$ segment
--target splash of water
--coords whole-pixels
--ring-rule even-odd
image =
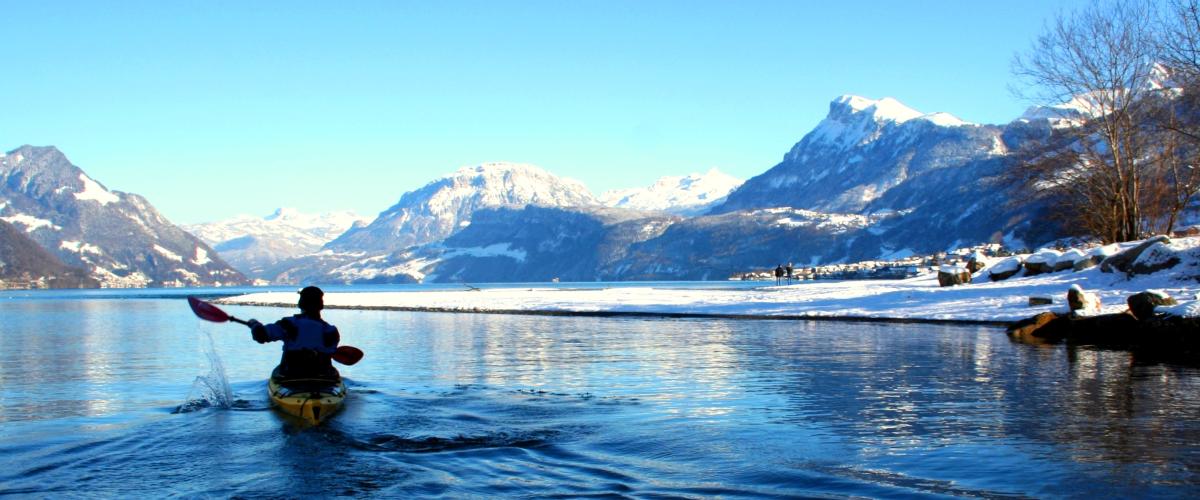
[[[186,402],[178,408],[175,412],[186,412],[211,407],[227,409],[233,407],[234,401],[232,391],[222,362],[217,352],[210,332],[205,331],[205,342],[202,342],[202,347],[209,362],[209,372],[205,375],[196,377]]]

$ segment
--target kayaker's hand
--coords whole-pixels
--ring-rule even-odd
[[[247,325],[251,328],[252,338],[257,342],[261,344],[269,341],[268,333],[264,325],[260,322],[254,319],[247,321]]]

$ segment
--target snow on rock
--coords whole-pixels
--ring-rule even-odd
[[[876,100],[854,95],[843,95],[834,101],[834,103],[847,106],[856,113],[866,113],[878,121],[891,121],[900,123],[923,116],[922,113],[906,106],[895,99],[890,97],[886,97]]]
[[[1073,264],[1088,257],[1087,252],[1081,249],[1073,248],[1064,252],[1057,257],[1056,261],[1065,261]]]
[[[74,194],[77,200],[88,200],[95,201],[101,205],[118,202],[120,201],[120,197],[109,191],[85,174],[80,173],[79,178],[83,183],[83,191]]]
[[[50,221],[24,214],[16,214],[16,215],[5,217],[0,217],[0,219],[13,224],[19,224],[25,227],[27,233],[32,233],[38,229],[43,228],[49,228],[55,230],[62,230],[60,226],[54,224]]]
[[[936,125],[946,127],[956,127],[974,125],[964,121],[948,113],[942,112],[935,112],[919,117],[922,119],[930,122]]]
[[[183,258],[179,255],[166,248],[159,245],[155,244],[152,248],[161,255],[166,258],[170,260],[178,262],[182,262]]]
[[[60,248],[77,253],[90,253],[98,255],[102,255],[102,251],[98,246],[77,241],[64,241],[60,243]]]
[[[199,266],[202,266],[212,262],[207,251],[203,248],[198,245],[195,249],[193,263]]]
[[[1062,252],[1052,249],[1042,249],[1030,256],[1025,260],[1026,264],[1043,264],[1053,266],[1057,261]]]

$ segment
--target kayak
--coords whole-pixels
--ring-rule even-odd
[[[335,379],[282,379],[272,376],[268,383],[268,391],[272,403],[283,412],[299,419],[310,425],[319,425],[340,410],[346,397],[346,388],[340,376]]]

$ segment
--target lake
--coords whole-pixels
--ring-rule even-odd
[[[203,323],[192,315],[180,291],[8,292],[0,296],[0,494],[49,497],[362,495],[389,496],[848,497],[1194,497],[1200,494],[1200,370],[1193,364],[1150,359],[1124,351],[1016,344],[997,327],[809,321],[562,317],[329,310],[324,316],[367,356],[356,366],[340,368],[352,392],[344,410],[321,428],[302,428],[268,407],[265,378],[279,358],[279,344],[258,345],[242,325]],[[292,310],[229,306],[223,309],[238,317],[274,320]]]

